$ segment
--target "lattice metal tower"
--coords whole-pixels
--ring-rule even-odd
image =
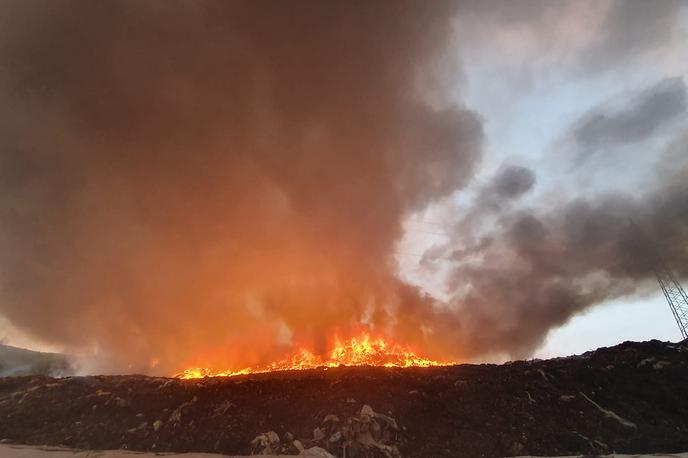
[[[655,267],[655,272],[658,282],[669,305],[680,330],[681,334],[684,339],[688,338],[688,297],[673,273],[662,260],[657,260]]]
[[[640,228],[630,217],[629,219],[630,225],[636,234],[640,237],[641,245],[650,251],[646,253],[645,259],[652,263],[657,280],[667,301],[678,326],[683,339],[688,339],[688,296],[669,267],[664,262],[658,249],[651,239]]]

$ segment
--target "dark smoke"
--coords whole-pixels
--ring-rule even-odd
[[[466,184],[480,155],[481,125],[475,114],[455,106],[433,107],[422,101],[428,80],[433,68],[443,68],[453,6],[444,2],[384,1],[369,2],[155,1],[19,1],[3,2],[0,27],[1,173],[2,314],[36,338],[97,356],[95,370],[150,370],[166,373],[192,363],[234,367],[280,356],[291,344],[307,345],[321,351],[335,332],[345,336],[364,324],[384,334],[398,334],[396,309],[402,295],[418,303],[418,293],[399,283],[394,274],[393,251],[404,215]],[[408,338],[423,346],[416,334]]]

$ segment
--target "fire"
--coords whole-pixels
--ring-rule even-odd
[[[315,355],[309,350],[302,348],[289,357],[284,359],[264,366],[250,367],[237,370],[231,370],[215,371],[208,368],[196,367],[185,370],[175,376],[184,379],[190,379],[208,377],[229,377],[233,376],[277,371],[298,370],[344,366],[361,366],[365,365],[389,367],[417,367],[446,366],[456,364],[456,362],[443,362],[422,358],[409,349],[399,344],[389,342],[380,337],[372,339],[369,334],[364,333],[359,336],[343,342],[337,340],[329,354],[323,357]]]

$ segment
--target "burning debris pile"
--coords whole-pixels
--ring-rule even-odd
[[[359,413],[341,421],[338,415],[329,414],[324,417],[320,426],[314,429],[312,437],[304,440],[295,440],[293,434],[287,431],[282,442],[277,432],[271,431],[259,435],[251,442],[252,453],[267,454],[295,454],[326,458],[344,457],[353,458],[399,458],[401,455],[397,446],[400,439],[400,430],[395,419],[387,415],[376,412],[368,405],[363,405]]]
[[[332,349],[327,357],[321,357],[316,355],[308,349],[302,348],[290,356],[282,360],[261,366],[244,368],[237,370],[214,370],[207,368],[198,367],[186,369],[176,376],[180,378],[187,379],[243,375],[261,373],[292,370],[302,370],[343,366],[417,367],[446,366],[457,364],[455,362],[444,362],[422,358],[408,348],[396,343],[389,342],[381,337],[373,338],[367,333],[363,333],[358,337],[354,337],[344,342],[336,340]]]
[[[122,449],[163,452],[211,452],[246,455],[256,451],[320,457],[369,457],[411,457],[495,457],[499,456],[677,452],[688,450],[688,343],[630,342],[573,357],[539,361],[521,361],[500,365],[469,365],[430,367],[344,367],[186,380],[140,376],[102,376],[54,378],[40,376],[0,378],[0,441],[18,444],[59,445],[82,449]]]

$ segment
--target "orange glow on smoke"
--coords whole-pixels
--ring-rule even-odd
[[[184,379],[231,376],[278,371],[315,369],[315,368],[344,366],[361,366],[365,365],[389,367],[419,367],[444,366],[456,364],[455,362],[443,362],[422,358],[404,346],[387,341],[382,338],[371,338],[366,332],[345,342],[337,341],[327,357],[316,356],[309,350],[302,348],[289,357],[282,360],[264,366],[250,367],[237,370],[226,370],[216,371],[206,368],[200,367],[188,368],[175,376]]]

